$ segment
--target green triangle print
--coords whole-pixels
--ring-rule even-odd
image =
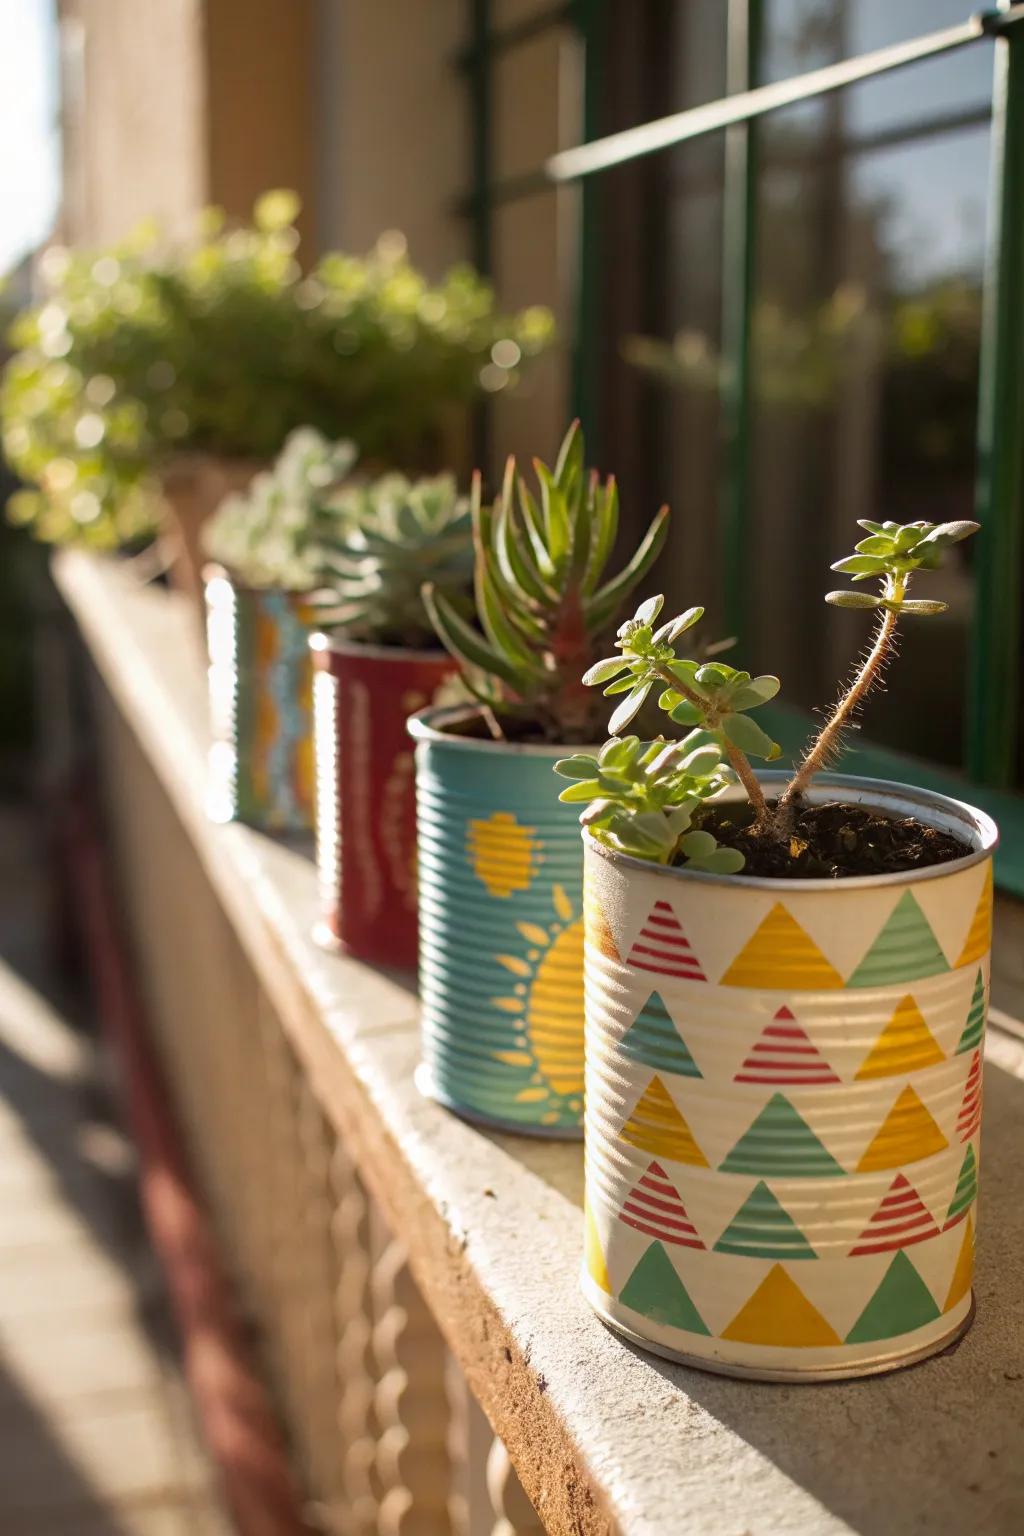
[[[847,987],[866,987],[898,985],[945,972],[950,968],[925,917],[912,892],[908,890],[902,896],[870,949],[846,983]]]
[[[647,1249],[635,1267],[619,1297],[621,1303],[654,1322],[709,1337],[709,1330],[702,1319],[662,1244],[656,1240]]]
[[[830,1177],[846,1173],[783,1094],[775,1094],[720,1165],[720,1171],[749,1174],[766,1177]]]
[[[975,1049],[981,1043],[986,1017],[986,1003],[984,979],[980,968],[977,975],[971,1004],[966,1024],[955,1053],[960,1054]]]
[[[714,1251],[757,1258],[816,1259],[817,1255],[799,1228],[764,1182],[760,1181],[748,1197],[714,1247]]]
[[[940,1311],[931,1294],[904,1250],[900,1250],[895,1256],[871,1299],[847,1336],[845,1343],[856,1344],[893,1338],[913,1331],[939,1318]]]
[[[620,1042],[621,1051],[634,1061],[668,1073],[700,1079],[702,1074],[677,1029],[659,993],[654,990]]]
[[[962,1219],[977,1196],[978,1185],[977,1180],[977,1164],[973,1144],[968,1144],[959,1175],[956,1189],[946,1217],[945,1229],[950,1228]]]

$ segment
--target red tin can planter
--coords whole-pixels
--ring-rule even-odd
[[[437,689],[456,670],[447,652],[363,644],[318,633],[313,636],[317,859],[322,911],[318,940],[374,963],[414,969],[417,959],[416,823],[414,753],[406,728],[407,716],[431,702]]]

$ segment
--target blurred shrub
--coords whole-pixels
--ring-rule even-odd
[[[5,370],[0,395],[4,450],[10,464],[30,486],[10,500],[9,515],[47,541],[79,540],[102,548],[130,542],[150,532],[154,518],[153,475],[164,456],[186,448],[270,460],[298,425],[355,441],[363,459],[412,470],[431,466],[453,411],[483,390],[500,388],[552,338],[552,317],[540,308],[502,317],[490,287],[469,266],[457,266],[433,287],[410,265],[401,235],[386,236],[366,259],[328,253],[305,276],[296,261],[298,199],[289,192],[271,192],[257,202],[252,227],[227,229],[219,210],[206,210],[195,238],[183,247],[169,247],[150,224],[117,247],[98,254],[52,249],[43,258],[46,301],[14,322],[11,335],[17,351]]]

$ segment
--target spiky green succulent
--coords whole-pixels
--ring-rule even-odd
[[[317,585],[323,572],[322,527],[324,509],[356,462],[356,447],[349,441],[331,442],[310,426],[293,430],[270,470],[256,475],[246,492],[230,494],[203,528],[202,539],[205,552],[245,585],[307,591]]]
[[[513,720],[552,741],[587,742],[601,736],[600,712],[581,679],[599,657],[622,604],[657,559],[667,532],[668,507],[660,509],[630,561],[615,577],[604,577],[618,528],[618,491],[613,477],[604,480],[585,468],[583,438],[577,421],[566,434],[553,471],[536,459],[537,494],[530,489],[510,456],[500,494],[492,507],[484,503],[479,475],[474,478],[472,500],[477,614],[482,634],[463,618],[435,586],[426,585],[423,596],[437,634],[460,664],[467,689],[490,710],[498,723]]]
[[[422,587],[425,578],[450,602],[464,607],[473,578],[472,520],[468,500],[458,494],[455,480],[450,474],[411,482],[399,474],[388,474],[367,485],[349,487],[335,499],[329,511],[331,527],[325,533],[324,562],[326,570],[323,622],[340,628],[351,638],[376,643],[418,647],[436,642],[423,600]]]

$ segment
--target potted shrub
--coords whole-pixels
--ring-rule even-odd
[[[256,476],[247,492],[226,498],[203,530],[204,549],[214,562],[204,567],[212,729],[210,811],[216,819],[238,818],[270,831],[301,831],[312,825],[314,791],[311,704],[312,672],[307,639],[318,615],[311,600],[322,574],[321,520],[327,515],[323,509],[356,459],[350,442],[329,443],[311,427],[292,432],[272,469]]]
[[[331,629],[313,635],[317,854],[323,917],[317,938],[367,960],[403,967],[415,967],[417,953],[415,796],[412,752],[406,727],[407,716],[431,702],[455,665],[436,639],[420,594],[425,576],[451,602],[463,605],[470,591],[473,569],[472,527],[468,501],[458,495],[453,476],[416,480],[393,474],[343,492],[334,502],[325,536],[325,574],[321,618]]]
[[[568,746],[595,740],[599,722],[579,673],[597,657],[622,602],[652,564],[665,538],[667,509],[660,511],[631,561],[616,577],[605,577],[618,522],[616,483],[586,472],[578,423],[567,433],[554,471],[536,461],[536,496],[510,458],[495,506],[484,505],[479,475],[473,482],[476,606],[482,635],[436,590],[425,588],[426,603],[439,637],[459,663],[464,681],[477,703],[427,711],[409,722],[415,740],[419,839],[420,975],[424,1090],[469,1118],[538,1134],[579,1135],[583,1081],[581,846],[571,809],[552,803],[550,769]]]
[[[30,488],[12,502],[11,514],[50,541],[76,540],[109,549],[151,534],[162,518],[180,557],[171,573],[199,595],[199,527],[227,491],[240,488],[276,455],[290,431],[307,424],[329,438],[350,437],[367,463],[422,473],[452,461],[448,442],[468,401],[515,378],[519,366],[547,344],[553,324],[547,311],[532,308],[510,318],[497,313],[492,289],[469,267],[458,266],[432,286],[410,264],[402,236],[388,235],[365,259],[328,252],[305,274],[296,259],[298,198],[280,190],[257,201],[252,227],[227,228],[218,209],[206,210],[194,237],[174,245],[150,224],[121,244],[100,252],[49,250],[43,260],[45,300],[14,323],[16,353],[6,368],[0,401],[6,456]]]
[[[619,654],[593,667],[586,680],[624,696],[611,720],[613,732],[625,731],[639,702],[653,690],[686,739],[644,746],[636,737],[613,737],[596,758],[578,754],[557,765],[573,782],[562,799],[586,803],[587,1130],[586,1295],[611,1326],[662,1354],[732,1374],[802,1380],[873,1373],[932,1354],[961,1333],[970,1322],[983,1037],[989,973],[994,825],[970,806],[911,787],[820,773],[892,655],[898,621],[941,611],[942,603],[907,597],[913,579],[977,527],[970,523],[901,525],[870,522],[855,554],[834,567],[858,580],[879,579],[879,592],[830,592],[835,606],[879,610],[872,646],[792,776],[753,773],[750,755],[772,760],[778,750],[750,714],[775,693],[779,681],[680,657],[676,644],[690,617],[655,628],[662,599],[650,599],[619,632]]]

